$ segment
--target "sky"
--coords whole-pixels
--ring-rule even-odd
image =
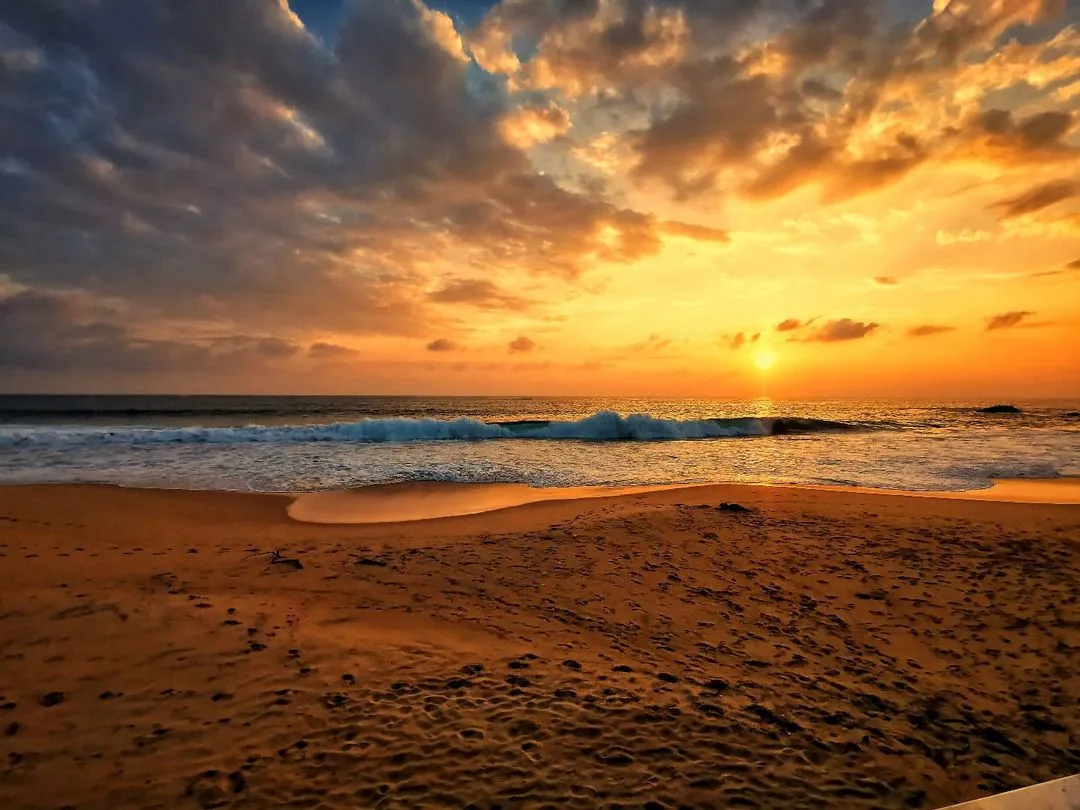
[[[166,0],[40,0],[0,5],[0,392],[441,394],[1025,399],[1080,396],[1080,3],[1055,0],[285,0],[240,0],[211,4]]]

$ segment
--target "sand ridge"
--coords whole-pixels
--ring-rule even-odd
[[[1080,771],[1080,685],[1077,675],[1080,509],[744,487],[718,487],[589,501],[546,503],[466,518],[376,526],[319,526],[288,521],[283,497],[125,490],[104,487],[0,487],[0,807],[630,807],[933,808]],[[268,564],[274,548],[303,566]],[[729,500],[745,504],[751,512],[719,511]]]

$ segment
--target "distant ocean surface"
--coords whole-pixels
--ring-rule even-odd
[[[164,396],[0,396],[0,483],[95,482],[150,487],[269,491],[313,491],[404,481],[520,482],[542,487],[728,482],[845,485],[926,491],[985,488],[995,478],[1050,478],[1080,474],[1080,401],[1016,402],[1023,414],[979,412],[992,402],[811,401],[678,399]]]

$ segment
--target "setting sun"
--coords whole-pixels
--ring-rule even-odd
[[[774,367],[777,361],[777,357],[775,353],[768,350],[761,350],[754,355],[753,360],[755,366],[762,371],[767,371]]]

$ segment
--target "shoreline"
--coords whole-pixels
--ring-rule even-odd
[[[141,492],[269,498],[283,503],[283,513],[294,522],[316,525],[383,526],[469,518],[542,504],[568,504],[672,493],[737,498],[739,493],[752,494],[761,491],[815,492],[865,496],[1026,505],[1080,506],[1080,476],[1039,479],[998,479],[983,489],[944,491],[897,490],[838,485],[723,482],[658,485],[543,488],[521,483],[474,483],[423,481],[378,484],[351,489],[310,492],[273,492],[147,487],[102,483],[22,483],[0,484],[0,492],[15,489],[70,489],[74,491],[99,488]]]

